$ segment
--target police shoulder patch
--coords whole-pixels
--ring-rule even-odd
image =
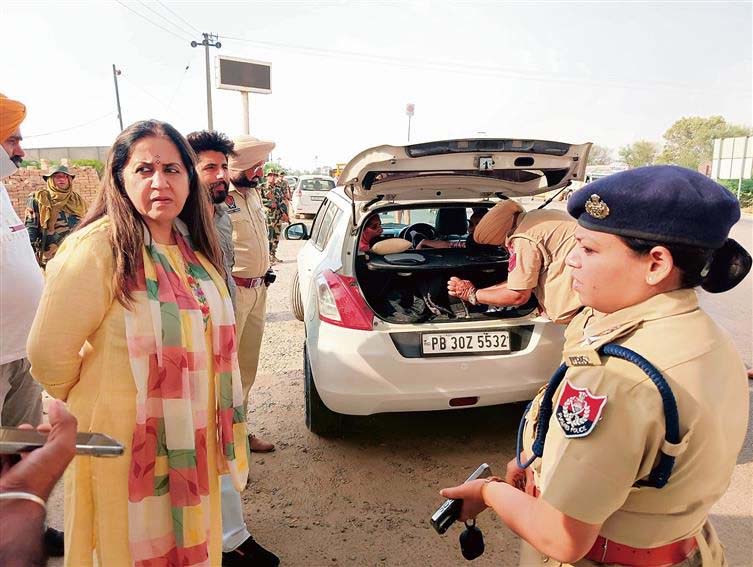
[[[228,209],[228,213],[234,213],[240,210],[240,209],[236,203],[233,195],[228,195],[225,200],[225,204],[227,205]]]
[[[566,380],[560,394],[555,413],[559,425],[567,438],[578,438],[588,436],[594,429],[606,404],[607,396],[595,396],[586,388],[578,388],[572,385],[569,380]]]

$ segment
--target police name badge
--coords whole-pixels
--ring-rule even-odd
[[[558,401],[555,416],[566,438],[578,438],[588,436],[594,429],[606,404],[607,396],[595,396],[586,388],[578,388],[572,385],[569,380],[566,380]]]

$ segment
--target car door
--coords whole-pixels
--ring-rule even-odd
[[[309,296],[314,275],[314,270],[322,261],[325,255],[325,245],[328,234],[331,233],[333,220],[339,208],[327,198],[323,203],[316,215],[312,226],[310,238],[299,254],[298,259],[299,286],[304,306],[304,310]]]

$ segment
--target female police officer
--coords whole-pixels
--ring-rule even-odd
[[[509,463],[505,482],[476,481],[442,491],[442,496],[464,499],[461,519],[472,518],[488,506],[537,551],[521,557],[521,564],[553,566],[557,561],[579,565],[714,566],[726,564],[720,544],[706,516],[728,486],[747,428],[748,388],[744,365],[730,340],[700,308],[693,287],[699,285],[711,292],[727,291],[750,271],[751,257],[726,235],[740,216],[739,204],[727,190],[696,172],[672,166],[654,166],[615,174],[584,187],[570,198],[567,211],[578,220],[577,245],[567,259],[573,275],[573,287],[586,307],[567,327],[563,366],[532,403],[524,420],[522,457]]]

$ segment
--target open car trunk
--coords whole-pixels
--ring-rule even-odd
[[[498,308],[481,305],[474,306],[448,294],[447,283],[452,276],[472,281],[478,290],[507,280],[508,254],[504,247],[475,246],[466,248],[455,248],[412,250],[397,254],[378,255],[371,252],[358,256],[356,263],[356,276],[367,302],[378,317],[391,323],[412,324],[426,322],[436,323],[517,318],[529,315],[538,307],[534,297],[524,306]]]

